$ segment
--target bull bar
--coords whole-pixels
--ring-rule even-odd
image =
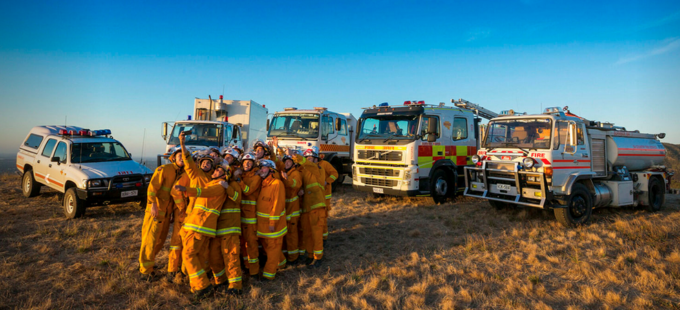
[[[525,171],[520,168],[520,163],[512,161],[493,161],[493,165],[497,167],[506,166],[513,166],[512,170],[506,169],[491,168],[487,167],[488,161],[484,160],[481,167],[464,167],[465,181],[465,187],[464,196],[474,197],[479,198],[545,209],[548,192],[546,191],[547,185],[544,173],[540,172]],[[535,176],[540,184],[540,199],[534,198],[530,199],[532,200],[540,200],[539,204],[526,198],[522,197],[524,189],[525,190],[535,193],[538,189],[527,186],[523,187],[520,181],[520,175]],[[489,180],[494,180],[508,182],[513,182],[515,187],[510,189],[508,193],[504,193],[499,190],[492,192],[489,186]],[[471,186],[473,173],[477,173],[477,178],[482,180],[474,185],[484,184],[482,190],[473,190]],[[490,175],[490,173],[506,174],[509,177],[503,177],[495,175]]]

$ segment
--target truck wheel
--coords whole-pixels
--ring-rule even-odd
[[[490,205],[495,209],[497,210],[501,210],[509,207],[510,205],[510,203],[498,201],[491,200],[487,200]]]
[[[651,178],[649,184],[648,190],[649,204],[647,208],[650,212],[655,212],[660,211],[665,201],[665,190],[663,185],[661,181],[657,178]]]
[[[554,213],[557,220],[566,227],[570,227],[582,225],[588,222],[592,215],[592,197],[587,187],[582,184],[578,183],[573,186],[572,192],[568,199],[566,207],[554,209]]]
[[[28,198],[37,196],[40,192],[41,184],[35,181],[32,170],[29,170],[24,173],[22,180],[21,186],[23,195]]]
[[[68,189],[64,195],[63,205],[64,211],[65,216],[70,219],[81,217],[85,212],[86,206],[86,202],[78,198],[76,190],[77,188],[73,187]]]
[[[444,170],[440,169],[434,172],[430,186],[431,196],[436,204],[445,203],[448,198],[449,193],[453,192],[454,185]]]

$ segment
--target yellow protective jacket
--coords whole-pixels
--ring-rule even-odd
[[[188,196],[196,198],[192,211],[186,218],[183,227],[183,229],[200,233],[212,237],[217,236],[217,221],[221,214],[222,207],[226,199],[226,191],[219,183],[221,179],[216,179],[209,182],[203,187],[188,187],[186,192]],[[207,189],[211,190],[207,193],[212,196],[204,196],[203,191]],[[219,190],[214,187],[219,185]]]
[[[257,169],[253,167],[252,171],[244,172],[239,183],[242,189],[243,195],[241,203],[241,223],[246,224],[257,224],[256,211],[256,204],[260,189],[262,178],[257,173]]]
[[[294,167],[287,172],[287,179],[281,179],[285,186],[286,216],[286,220],[290,222],[292,218],[300,216],[300,200],[298,194],[299,191],[303,185],[303,182],[301,174],[298,170],[298,167]]]
[[[309,212],[314,209],[327,207],[326,206],[324,197],[324,193],[317,180],[316,176],[304,167],[300,166],[297,170],[299,171],[303,181],[304,194],[301,198],[300,209],[301,213],[305,213]]]
[[[182,169],[175,164],[173,163],[160,166],[156,169],[149,183],[147,191],[147,211],[150,211],[153,203],[156,203],[158,210],[158,217],[163,217],[170,212],[172,212],[172,204],[173,200],[171,196],[171,191],[174,184],[179,176],[182,172]]]
[[[195,198],[187,196],[185,192],[178,191],[173,187],[171,191],[171,195],[173,198],[176,207],[181,212],[179,213],[181,217],[178,219],[182,222],[185,216],[191,212],[191,210],[187,208],[191,199],[195,200]],[[190,179],[187,173],[182,173],[179,178],[175,183],[175,185],[180,185],[186,188],[190,187]]]
[[[331,198],[332,188],[332,183],[336,181],[339,176],[339,175],[336,169],[328,162],[324,160],[319,160],[319,166],[322,167],[325,173],[325,180],[327,184],[326,183],[325,190],[325,199],[329,199]]]
[[[305,188],[307,189],[314,186],[319,186],[324,193],[325,189],[324,183],[325,179],[325,172],[323,168],[317,164],[310,161],[306,160],[306,158],[300,155],[296,155],[296,159],[304,169],[312,173],[316,177],[317,183],[305,184]]]
[[[260,238],[279,238],[284,236],[287,232],[287,227],[285,205],[285,187],[283,183],[271,175],[262,181],[262,185],[260,193],[257,200],[257,236]],[[275,229],[274,232],[270,232],[269,227],[274,225]]]
[[[234,181],[229,181],[229,186],[226,190],[219,184],[219,180],[214,180],[217,182],[210,182],[208,186],[203,189],[197,188],[187,188],[187,195],[190,197],[196,197],[200,190],[200,197],[207,198],[213,198],[227,195],[221,208],[216,227],[216,236],[221,236],[229,234],[241,234],[241,222],[240,218],[241,208],[241,202],[242,192],[238,183]]]

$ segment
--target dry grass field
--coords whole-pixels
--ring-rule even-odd
[[[595,211],[593,224],[579,228],[566,230],[555,221],[552,213],[534,209],[494,210],[482,201],[464,198],[442,205],[433,205],[429,199],[376,198],[343,187],[336,195],[330,221],[331,233],[325,265],[320,269],[290,268],[279,273],[273,283],[246,283],[242,298],[213,298],[192,306],[188,284],[161,280],[149,283],[137,281],[137,261],[143,212],[133,204],[90,208],[83,219],[64,220],[57,193],[44,189],[39,197],[27,199],[20,194],[18,176],[2,175],[0,183],[0,309],[108,308],[163,309],[185,308],[216,309],[445,309],[468,308],[503,309],[641,309],[680,308],[680,197],[668,195],[665,210],[654,214],[638,209],[600,209]],[[163,250],[158,260],[162,266],[167,262],[167,250]]]

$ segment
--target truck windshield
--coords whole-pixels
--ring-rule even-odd
[[[221,133],[223,128],[222,124],[189,123],[176,123],[173,130],[172,134],[169,139],[168,144],[180,145],[179,134],[183,131],[191,131],[191,133],[186,136],[186,145],[194,145],[210,147],[211,146],[222,146],[220,142]]]
[[[500,148],[511,147],[533,149],[549,149],[551,145],[551,133],[552,123],[550,119],[503,119],[490,122],[487,128],[488,132],[485,139],[483,147],[488,148]]]
[[[387,115],[385,116],[377,116],[365,117],[361,119],[361,127],[358,133],[358,140],[367,139],[385,139],[408,140],[416,139],[418,126],[418,115]]]
[[[308,113],[304,114],[290,114],[286,113],[277,115],[272,119],[268,135],[268,137],[276,136],[279,137],[310,138],[317,138],[319,135],[319,114]]]
[[[73,143],[71,149],[71,163],[103,162],[110,161],[130,160],[131,159],[128,153],[120,143],[116,142],[96,142],[94,143]]]

